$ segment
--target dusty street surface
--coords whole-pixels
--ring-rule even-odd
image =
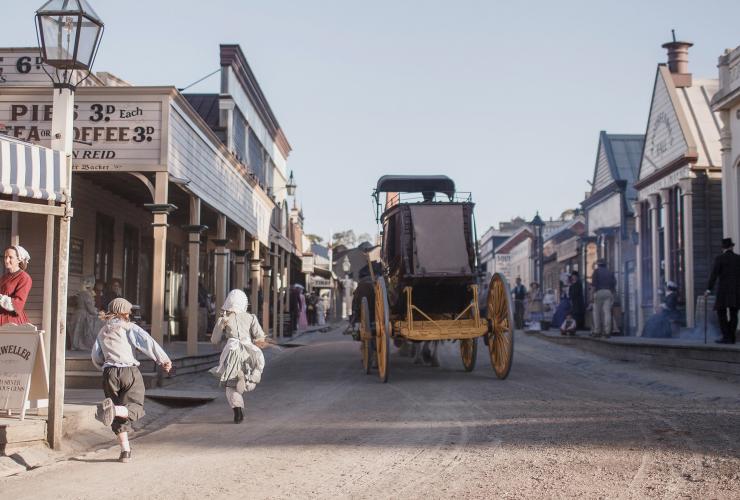
[[[457,343],[443,346],[441,368],[415,366],[393,349],[389,384],[379,384],[376,376],[362,374],[358,344],[337,331],[300,338],[308,346],[289,349],[268,366],[262,384],[250,395],[244,424],[234,425],[223,397],[208,405],[183,412],[180,421],[132,442],[134,460],[128,464],[113,463],[119,452],[115,447],[0,481],[0,497],[11,499],[34,498],[222,498],[348,497],[353,498],[426,498],[455,497],[484,498],[564,497],[645,498],[737,498],[740,493],[740,395],[737,385],[607,361],[592,355],[518,334],[513,369],[507,381],[496,380],[482,346],[474,373],[463,373]]]

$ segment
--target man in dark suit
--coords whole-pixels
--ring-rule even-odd
[[[706,295],[712,293],[716,282],[719,281],[715,307],[718,315],[719,323],[722,333],[722,339],[715,342],[725,344],[734,344],[738,321],[738,310],[740,306],[740,256],[733,252],[734,244],[731,238],[723,238],[722,243],[723,253],[716,257],[708,284]]]
[[[516,329],[522,329],[524,324],[524,301],[527,295],[527,290],[522,283],[520,277],[516,277],[516,286],[511,291],[514,301],[515,309],[514,320]]]
[[[568,294],[571,305],[571,312],[573,317],[576,321],[577,329],[581,330],[585,329],[585,304],[582,283],[580,277],[579,272],[574,270],[571,274]]]

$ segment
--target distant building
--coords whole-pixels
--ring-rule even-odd
[[[675,41],[662,45],[668,52],[668,64],[659,64],[656,73],[638,179],[635,184],[638,196],[635,211],[639,236],[637,267],[637,289],[641,306],[638,316],[640,327],[646,317],[660,308],[660,294],[666,281],[676,281],[687,327],[694,326],[695,298],[704,291],[714,255],[718,254],[723,233],[722,214],[722,161],[719,138],[719,117],[712,112],[710,102],[718,89],[718,79],[694,79],[688,70],[688,50],[692,43]]]
[[[638,326],[638,308],[636,287],[636,244],[633,205],[637,199],[637,192],[634,187],[639,171],[645,136],[638,134],[610,134],[600,131],[591,192],[581,204],[585,213],[586,233],[585,242],[595,244],[595,258],[605,260],[609,269],[614,272],[617,279],[617,293],[615,299],[615,317],[621,331],[626,334],[635,334]],[[585,268],[589,270],[593,268],[594,262],[585,262]]]
[[[712,101],[713,110],[719,115],[722,125],[720,139],[721,143],[722,163],[723,226],[724,237],[731,237],[736,244],[740,244],[740,171],[740,110],[740,46],[732,50],[728,49],[719,59],[719,90]]]

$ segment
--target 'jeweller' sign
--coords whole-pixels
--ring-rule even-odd
[[[34,367],[36,350],[38,346],[38,336],[26,334],[0,334],[0,409],[23,409],[29,389],[31,374]]]
[[[73,169],[77,171],[103,171],[158,170],[161,164],[162,101],[156,97],[149,101],[91,95],[79,91],[75,97]],[[0,123],[4,124],[7,134],[18,139],[50,147],[51,137],[52,104],[50,91],[48,100],[12,95],[0,95]]]

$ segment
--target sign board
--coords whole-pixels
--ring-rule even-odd
[[[17,48],[9,49],[0,49],[0,87],[16,85],[51,86],[51,81],[48,75],[44,71],[40,54],[39,49],[29,48]],[[53,74],[54,69],[46,67],[46,70]]]
[[[0,330],[0,410],[13,411],[18,411],[22,421],[29,404],[29,400],[43,400],[48,398],[48,372],[46,368],[42,334],[32,325],[4,325]]]
[[[308,256],[303,256],[302,259],[302,263],[301,272],[304,273],[313,273],[314,269],[314,259],[312,255]]]
[[[121,96],[106,96],[87,94],[81,89],[75,96],[74,129],[74,144],[73,171],[141,171],[162,169],[162,138],[163,102],[158,96],[143,96],[139,99],[125,95],[126,87],[121,87]],[[8,136],[49,147],[51,142],[52,96],[50,91],[47,98],[36,94],[27,96],[0,93],[0,122],[5,126]]]
[[[332,288],[332,283],[330,279],[322,278],[314,276],[311,279],[311,284],[313,288]]]
[[[0,87],[21,86],[52,87],[52,81],[49,75],[55,75],[56,69],[43,64],[39,48],[34,46],[24,48],[0,48]],[[97,78],[93,75],[88,76],[87,72],[75,70],[72,75],[71,83],[75,85],[85,85],[90,84]]]
[[[562,262],[570,259],[578,255],[578,237],[573,237],[569,239],[564,241],[558,246],[557,255],[557,261]]]

